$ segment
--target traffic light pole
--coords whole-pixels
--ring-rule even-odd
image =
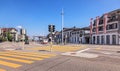
[[[51,44],[50,51],[52,52],[53,43],[52,42],[52,31],[51,34],[51,41],[50,46]]]
[[[49,25],[48,28],[51,36],[50,40],[51,38],[50,47],[50,51],[52,51],[53,44],[52,39],[52,34],[55,30],[55,25]]]

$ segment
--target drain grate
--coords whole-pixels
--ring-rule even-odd
[[[37,50],[40,52],[50,52],[47,50]]]

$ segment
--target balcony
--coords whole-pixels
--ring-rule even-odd
[[[116,16],[111,16],[113,17],[108,17],[108,22],[107,20],[108,23],[116,21],[118,21],[118,17]]]

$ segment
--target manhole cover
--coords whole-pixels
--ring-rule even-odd
[[[117,53],[120,53],[120,51],[117,51]]]
[[[22,50],[22,48],[17,48],[14,50]]]

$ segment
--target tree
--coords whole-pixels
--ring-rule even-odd
[[[13,37],[9,31],[6,33],[8,41],[12,41]]]

